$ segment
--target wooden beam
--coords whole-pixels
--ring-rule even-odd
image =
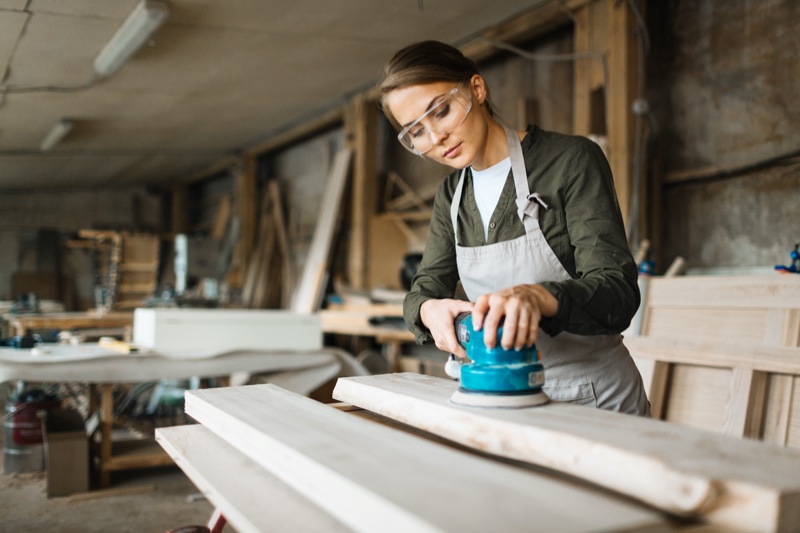
[[[540,0],[527,11],[484,31],[459,47],[462,52],[468,57],[477,62],[485,60],[497,54],[497,50],[483,39],[490,39],[510,43],[518,43],[531,40],[545,35],[561,27],[569,25],[573,18],[572,12],[591,2],[591,0]]]
[[[591,107],[591,88],[590,77],[591,65],[586,61],[574,61],[573,66],[573,134],[585,136],[591,133],[590,127]],[[589,6],[584,6],[575,11],[575,18],[573,38],[574,53],[584,53],[590,51],[589,44]]]
[[[333,394],[334,398],[422,429],[484,452],[557,470],[617,491],[671,513],[701,518],[724,527],[763,531],[791,531],[800,528],[800,451],[776,448],[757,441],[738,439],[654,420],[567,404],[553,403],[530,409],[477,409],[449,403],[449,397],[458,387],[457,382],[413,374],[396,374],[353,378],[339,378]]]
[[[301,141],[318,133],[338,126],[342,123],[344,116],[344,110],[341,106],[318,115],[312,119],[278,133],[271,137],[267,140],[248,149],[245,153],[247,156],[254,157],[262,154],[280,149]]]
[[[690,307],[715,308],[730,307],[738,309],[757,308],[797,308],[800,304],[800,276],[783,275],[765,276],[684,276],[672,278],[651,278],[648,289],[648,307]]]
[[[235,175],[235,201],[236,213],[241,223],[241,232],[239,241],[235,249],[233,264],[237,268],[233,268],[228,280],[232,286],[240,288],[244,282],[245,269],[249,262],[255,243],[257,200],[256,168],[257,162],[254,157],[245,157],[242,162],[241,168]]]
[[[786,446],[788,438],[792,412],[794,388],[795,376],[777,374],[770,377],[768,392],[768,404],[771,408],[767,409],[764,426],[763,439],[767,442],[780,446]]]
[[[369,222],[376,212],[377,194],[377,104],[363,96],[356,96],[351,101],[347,115],[349,124],[345,129],[353,134],[352,145],[353,151],[353,171],[350,228],[348,267],[348,278],[350,286],[356,289],[367,288],[369,257]]]
[[[767,373],[755,371],[751,368],[734,368],[731,383],[731,392],[723,423],[722,433],[736,437],[759,438],[766,399]]]
[[[349,527],[359,531],[413,531],[417,532],[464,531],[522,531],[534,526],[543,531],[633,531],[665,529],[666,523],[656,513],[574,483],[458,451],[345,413],[271,385],[186,391],[186,412],[264,468]]]
[[[742,368],[766,372],[793,374],[800,374],[800,347],[777,347],[746,343],[697,341],[641,337],[626,338],[624,342],[631,354],[637,358],[650,359],[668,363],[676,363],[721,368]]]
[[[608,108],[605,113],[608,127],[609,159],[618,198],[623,217],[627,225],[632,183],[632,168],[634,137],[634,117],[631,106],[636,96],[636,78],[637,50],[635,36],[635,20],[627,3],[614,0],[605,0],[611,13],[610,20],[611,27],[608,58],[609,76],[607,91]]]
[[[305,263],[304,270],[301,278],[292,300],[292,310],[297,313],[312,313],[318,310],[324,288],[323,284],[329,268],[329,256],[331,251],[332,243],[340,212],[341,202],[349,172],[352,150],[345,148],[337,153],[325,185],[324,200],[315,227],[314,234]]]

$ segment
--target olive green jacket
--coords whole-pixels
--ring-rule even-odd
[[[639,305],[640,299],[637,282],[637,269],[629,249],[609,165],[601,149],[589,139],[545,131],[530,125],[521,143],[531,193],[538,193],[549,207],[539,209],[539,223],[546,240],[572,279],[564,281],[540,283],[558,300],[558,311],[554,317],[541,319],[540,328],[552,336],[564,331],[584,335],[620,333],[628,326]],[[445,178],[435,197],[429,235],[420,266],[404,303],[404,316],[409,329],[414,332],[418,343],[433,342],[432,336],[420,319],[420,306],[428,299],[453,298],[459,278],[450,208],[461,170]],[[474,196],[471,172],[467,168],[458,217],[460,246],[473,247],[516,239],[526,233],[517,212],[514,183],[510,173],[489,225],[488,239],[484,239],[484,231]]]

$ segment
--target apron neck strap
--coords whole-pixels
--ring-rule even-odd
[[[527,173],[525,169],[524,158],[519,137],[515,131],[503,125],[506,136],[508,151],[511,163],[512,176],[514,180],[518,210],[518,214],[522,222],[526,223],[524,208],[530,201],[530,196],[528,184]],[[457,216],[460,205],[466,168],[461,170],[461,172],[451,205],[450,214],[455,236],[456,245],[458,245],[458,239]]]

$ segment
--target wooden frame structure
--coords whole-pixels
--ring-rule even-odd
[[[641,336],[624,340],[645,379],[653,417],[736,436],[760,439],[783,446],[800,447],[800,275],[736,277],[698,276],[648,279]]]

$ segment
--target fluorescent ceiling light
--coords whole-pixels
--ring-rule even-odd
[[[45,152],[49,151],[59,144],[69,133],[72,129],[74,124],[72,120],[68,119],[61,119],[54,125],[42,141],[40,145],[40,151]]]
[[[115,73],[150,37],[166,19],[169,14],[169,7],[166,1],[150,0],[142,0],[134,9],[122,25],[94,60],[94,70],[99,76],[106,77]]]

